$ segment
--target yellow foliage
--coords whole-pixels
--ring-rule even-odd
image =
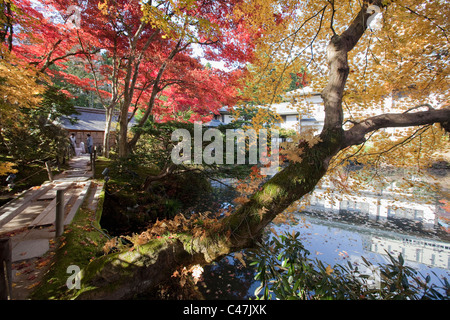
[[[0,72],[2,80],[0,83],[0,117],[2,120],[3,126],[7,121],[7,119],[14,120],[20,115],[20,108],[35,108],[40,103],[41,99],[40,94],[42,94],[44,90],[42,85],[37,84],[38,76],[33,69],[19,64],[15,56],[7,51],[3,46],[0,46],[2,59],[0,59]]]
[[[207,19],[201,18],[195,15],[191,15],[187,12],[195,12],[195,8],[200,4],[196,1],[190,0],[174,1],[170,0],[163,3],[157,3],[155,6],[151,0],[141,4],[141,8],[143,15],[142,20],[149,24],[154,28],[160,29],[164,39],[169,38],[175,39],[186,38],[195,42],[199,41],[199,36],[206,36],[207,38],[215,40],[221,32],[219,26]]]
[[[300,163],[302,162],[302,155],[304,151],[301,146],[299,147],[300,143],[306,142],[310,148],[322,141],[319,135],[315,135],[315,131],[312,129],[307,129],[291,137],[291,141],[281,143],[281,147],[280,154],[286,156],[287,160]]]
[[[382,114],[423,111],[430,107],[437,109],[447,107],[450,100],[450,55],[449,26],[450,6],[448,1],[434,0],[430,1],[407,0],[399,2],[389,1],[386,9],[382,9],[348,56],[350,71],[346,85],[342,104],[345,130],[369,117]],[[248,71],[242,79],[243,88],[241,106],[265,105],[267,111],[275,103],[290,102],[293,109],[298,110],[300,115],[309,115],[314,105],[308,105],[298,91],[288,95],[284,94],[291,82],[291,75],[306,69],[310,81],[309,86],[312,92],[322,92],[329,79],[326,47],[334,33],[341,34],[350,24],[364,2],[353,0],[266,1],[257,0],[244,2],[234,13],[245,17],[254,30],[262,34],[257,44],[255,61],[248,67]],[[450,147],[449,138],[439,124],[410,128],[382,129],[366,135],[367,141],[363,144],[345,149],[332,159],[328,175],[320,184],[333,186],[350,193],[368,186],[368,179],[379,186],[390,183],[381,173],[391,167],[408,169],[410,173],[427,180],[424,169],[439,160],[449,161]],[[302,132],[303,136],[297,135],[293,141],[281,144],[280,154],[294,162],[302,162],[303,150],[299,147],[300,141],[306,141],[310,147],[319,142],[319,136],[309,133]],[[350,178],[342,175],[342,166],[352,162],[362,164],[366,170],[366,174],[354,175]],[[257,116],[253,124],[256,128],[260,128],[263,117]],[[412,187],[404,180],[403,189]],[[417,105],[425,105],[416,110]],[[278,21],[277,16],[284,17]]]
[[[400,3],[394,2],[390,3],[388,9],[382,11],[378,24],[373,23],[349,55],[350,72],[344,95],[344,112],[345,120],[358,121],[373,115],[389,112],[403,112],[419,104],[430,103],[436,106],[441,106],[449,102],[449,86],[448,79],[450,68],[450,44],[447,33],[450,13],[450,5],[442,5],[442,1],[429,1],[407,0]],[[321,92],[328,80],[326,47],[334,31],[339,34],[348,26],[361,6],[362,1],[285,1],[256,1],[246,2],[237,9],[240,15],[245,15],[251,25],[263,35],[258,42],[256,60],[249,66],[247,76],[242,79],[245,88],[242,94],[243,103],[251,101],[268,106],[286,99],[283,94],[291,82],[290,74],[305,68],[310,76],[311,80],[310,86],[314,92]],[[292,103],[303,115],[308,106]],[[386,104],[386,97],[396,99],[395,104]],[[333,31],[329,26],[333,14]],[[282,15],[284,20],[276,20],[277,15]]]
[[[15,164],[10,162],[0,162],[0,176],[4,176],[8,174],[9,173],[16,173],[17,171],[17,169],[14,169]]]

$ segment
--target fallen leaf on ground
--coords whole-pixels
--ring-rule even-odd
[[[27,280],[30,281],[34,280],[38,277],[36,275],[32,275],[28,277]]]
[[[37,286],[40,282],[36,282],[36,283],[30,285],[25,288],[29,289],[32,289]]]

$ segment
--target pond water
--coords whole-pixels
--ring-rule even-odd
[[[355,263],[362,265],[361,255],[374,264],[389,262],[386,251],[396,257],[401,253],[407,265],[414,268],[424,276],[431,275],[432,283],[440,284],[439,278],[445,277],[450,280],[450,237],[442,227],[445,223],[438,218],[442,209],[438,201],[426,202],[413,202],[408,197],[403,200],[397,198],[394,206],[389,205],[389,195],[382,196],[376,195],[377,200],[374,207],[372,199],[367,197],[352,200],[348,197],[333,204],[327,203],[328,200],[320,201],[311,200],[311,205],[303,212],[295,213],[296,224],[271,225],[278,234],[295,230],[300,231],[302,243],[310,253],[310,258],[316,258],[329,265]],[[253,292],[260,284],[254,280],[255,270],[249,266],[245,266],[231,254],[214,265],[206,267],[203,276],[203,281],[199,283],[199,289],[207,299],[245,299],[254,298]]]

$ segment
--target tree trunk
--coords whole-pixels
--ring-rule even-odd
[[[156,97],[159,91],[157,84],[154,84],[152,91],[152,93],[146,109],[140,121],[136,126],[136,127],[141,128],[143,127],[149,118],[152,112],[155,103]],[[141,131],[136,131],[133,136],[127,145],[128,149],[131,150],[135,147],[138,141],[141,136]],[[164,71],[164,69],[161,69],[160,72],[161,76]],[[159,83],[159,80],[160,76],[158,75],[157,79]]]
[[[156,76],[153,84],[151,96],[147,104],[147,108],[142,117],[139,123],[134,126],[140,128],[144,126],[146,122],[149,118],[152,112],[158,94],[163,90],[160,86],[161,81],[164,73],[167,67],[169,62],[174,59],[175,56],[180,52],[186,49],[188,45],[181,47],[180,48],[183,37],[182,36],[173,50],[172,50],[167,59],[161,66]],[[128,143],[128,150],[132,150],[136,145],[138,141],[141,136],[141,131],[137,131],[133,136]]]
[[[106,109],[105,107],[105,116],[106,114],[105,121],[105,131],[103,139],[104,153],[104,157],[109,158],[110,147],[111,129],[112,119],[114,112],[114,106],[109,105]]]
[[[322,135],[322,141],[310,149],[306,143],[299,146],[305,151],[302,155],[303,161],[300,163],[296,162],[292,162],[285,168],[273,177],[262,186],[260,190],[255,193],[246,204],[239,208],[234,213],[224,220],[224,228],[231,231],[233,247],[237,249],[244,248],[252,245],[253,241],[257,240],[266,226],[278,215],[293,203],[312,191],[316,185],[325,174],[328,168],[329,162],[332,158],[340,149],[343,133],[340,129],[333,132],[327,132]]]
[[[119,158],[125,158],[127,157],[129,153],[128,142],[128,108],[125,100],[124,103],[121,107],[120,109],[119,122],[118,145],[118,152]]]

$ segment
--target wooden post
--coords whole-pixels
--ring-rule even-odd
[[[92,162],[92,166],[93,176],[95,175],[95,168],[96,154],[97,150],[96,152],[96,147],[94,147],[93,154]]]
[[[56,238],[62,235],[64,230],[64,191],[62,190],[57,190],[56,197],[56,209],[55,230],[55,238]]]
[[[51,169],[51,167],[48,161],[46,163],[45,161],[46,168],[48,172],[49,181],[52,182],[53,182],[53,177]]]
[[[0,239],[0,300],[11,300],[12,282],[12,270],[11,266],[12,260],[12,251],[11,240],[8,238]]]

